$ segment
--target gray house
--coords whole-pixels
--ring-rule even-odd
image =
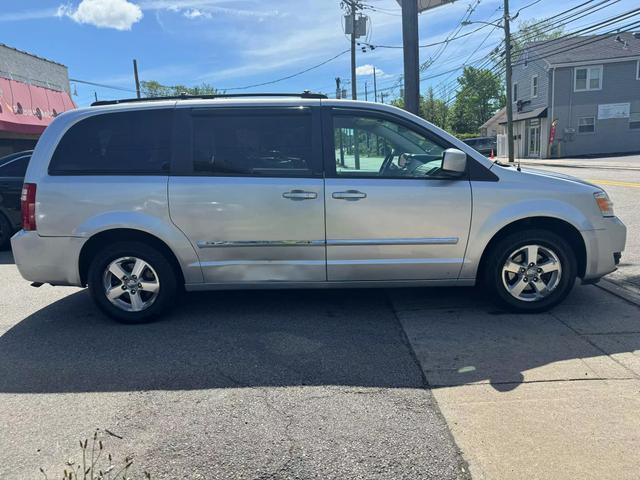
[[[565,157],[596,154],[602,155],[629,152],[640,152],[640,34],[622,33],[618,35],[596,35],[575,37],[532,43],[526,46],[521,56],[514,62],[513,78],[515,156],[520,157]],[[498,140],[498,155],[506,157],[506,119],[500,121]]]

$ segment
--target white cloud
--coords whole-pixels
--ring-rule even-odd
[[[127,0],[82,0],[76,9],[74,9],[66,4],[59,7],[57,15],[69,17],[78,23],[89,24],[101,28],[112,28],[118,30],[131,30],[132,25],[140,21],[143,16],[142,9],[136,4]]]
[[[202,18],[206,18],[208,19],[212,17],[211,13],[207,12],[203,12],[203,11],[196,8],[192,8],[194,9],[189,9],[183,12],[183,14],[186,18],[193,19]]]

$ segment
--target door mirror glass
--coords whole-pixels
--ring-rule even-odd
[[[454,148],[450,148],[445,151],[443,155],[442,168],[443,172],[454,174],[462,174],[466,172],[467,155],[463,152]]]

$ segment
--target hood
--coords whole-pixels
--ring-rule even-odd
[[[524,168],[523,167],[519,173],[515,168],[509,168],[510,173],[514,174],[518,174],[525,177],[533,181],[549,181],[561,183],[570,183],[574,185],[580,185],[591,188],[594,191],[599,190],[603,190],[601,187],[589,182],[570,175],[563,174],[544,170]]]

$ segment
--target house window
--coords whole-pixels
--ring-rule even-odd
[[[531,80],[531,94],[532,98],[536,98],[538,95],[538,76],[534,75]]]
[[[595,133],[595,117],[582,117],[578,119],[578,133]]]
[[[515,83],[513,85],[513,91],[512,89],[513,95],[513,100],[515,103],[518,99],[518,85],[519,84]]]
[[[578,92],[581,91],[586,91],[599,90],[602,88],[603,66],[596,66],[594,67],[582,67],[574,69],[574,91]]]

